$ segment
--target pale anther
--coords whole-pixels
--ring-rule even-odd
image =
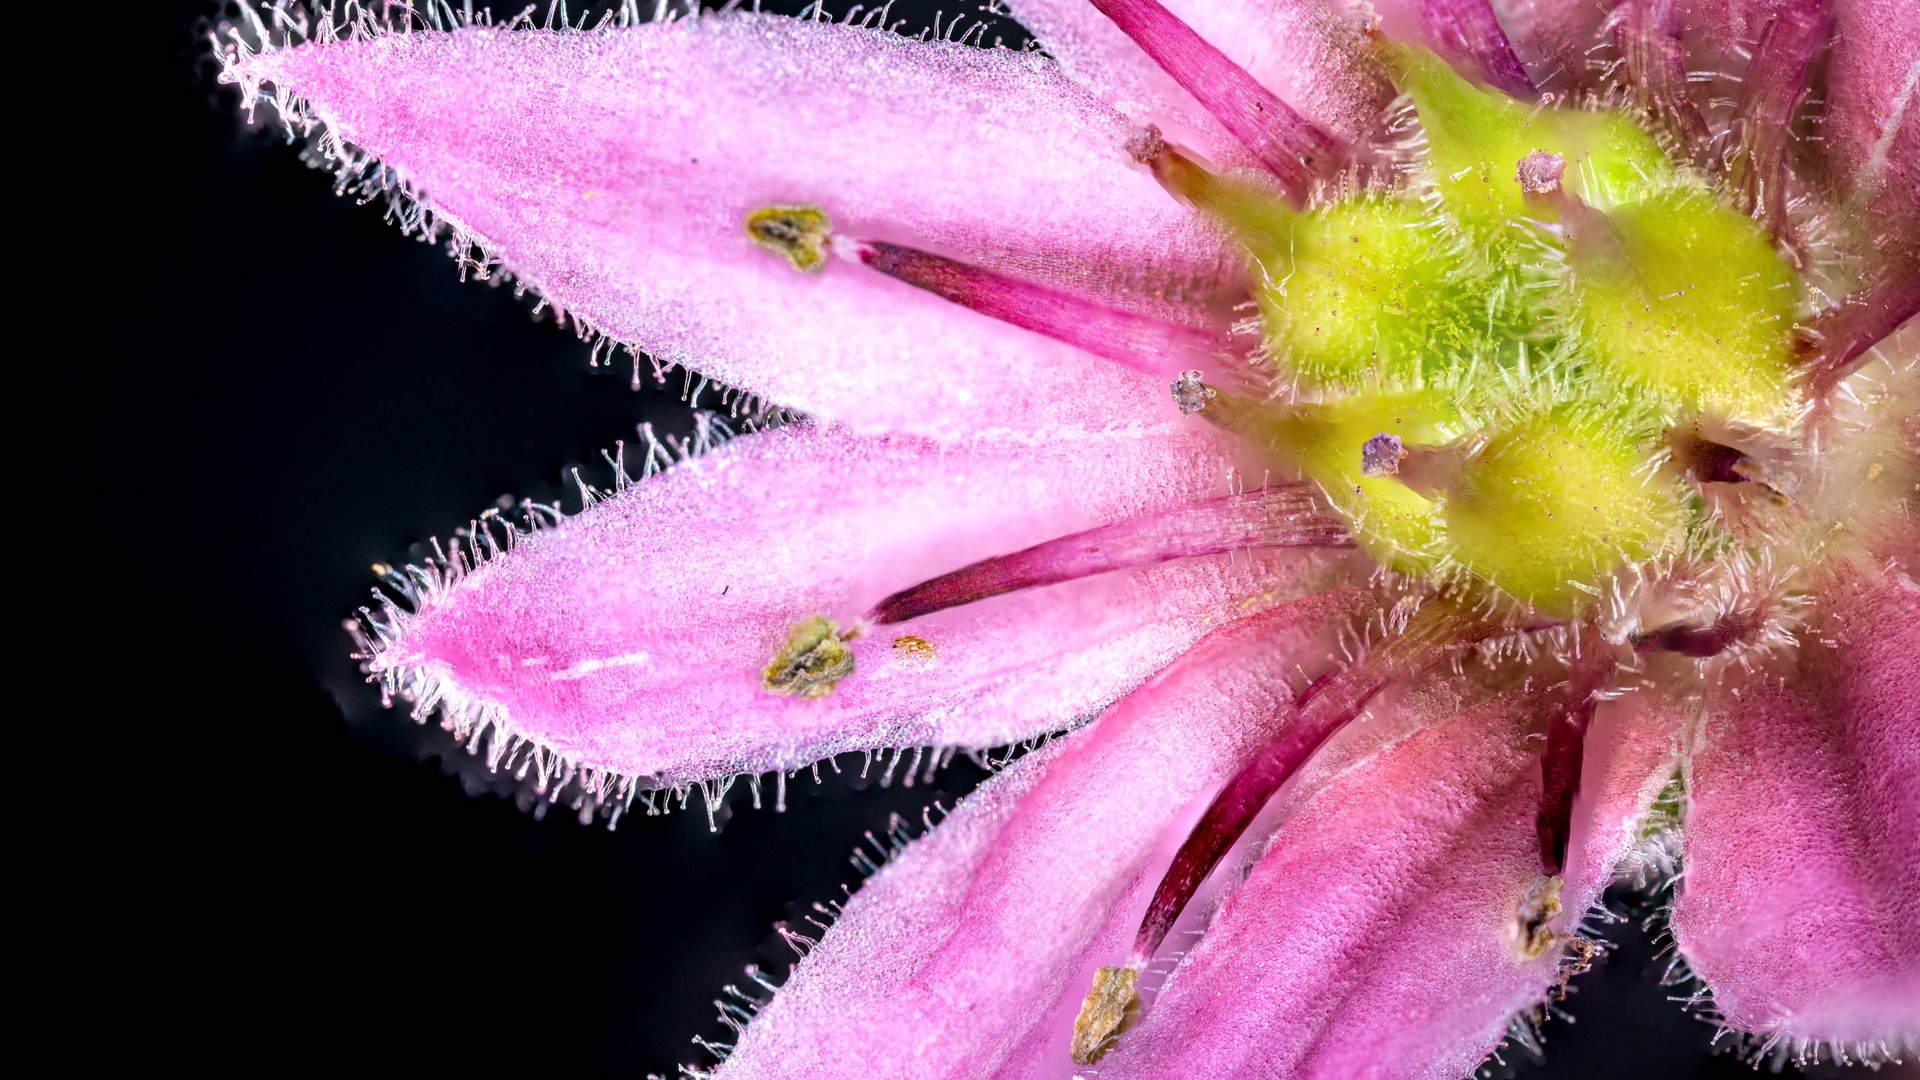
[[[1527,194],[1549,194],[1558,190],[1566,167],[1565,159],[1561,155],[1545,151],[1534,151],[1518,162],[1515,179]]]
[[[1362,449],[1362,475],[1369,477],[1381,477],[1395,475],[1400,471],[1400,464],[1408,455],[1401,439],[1389,433],[1380,433],[1367,440]]]
[[[745,220],[746,231],[756,244],[783,257],[796,269],[806,272],[819,272],[825,264],[831,223],[826,211],[810,205],[776,205],[760,208],[750,213]]]
[[[1508,928],[1509,943],[1517,957],[1524,961],[1536,960],[1561,941],[1561,936],[1547,926],[1562,910],[1560,895],[1563,879],[1557,876],[1539,876],[1533,879],[1510,921]]]
[[[1070,1056],[1077,1065],[1095,1064],[1112,1047],[1117,1036],[1138,1012],[1139,1000],[1137,990],[1138,970],[1128,966],[1104,966],[1099,968],[1074,1024]]]
[[[1217,392],[1202,381],[1202,373],[1197,370],[1183,371],[1171,384],[1172,394],[1183,415],[1190,415],[1205,409],[1208,403],[1216,396]]]
[[[837,623],[819,614],[805,618],[791,630],[786,642],[762,673],[763,689],[778,696],[797,696],[810,699],[823,697],[832,692],[838,682],[854,673],[855,662]]]

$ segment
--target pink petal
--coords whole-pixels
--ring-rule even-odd
[[[1359,589],[1335,589],[1224,627],[1085,730],[1022,759],[965,800],[930,836],[912,845],[861,889],[840,919],[746,1032],[719,1075],[725,1080],[765,1077],[1003,1077],[1058,1075],[1070,1070],[1067,1031],[1095,967],[1106,957],[1123,955],[1170,842],[1176,842],[1211,793],[1272,730],[1297,668],[1328,652],[1330,628],[1358,611],[1367,595]]]
[[[1309,0],[1162,0],[1168,9],[1308,120],[1349,141],[1365,140],[1393,94],[1377,67],[1366,58],[1358,18]],[[1249,153],[1123,32],[1085,0],[1010,0],[1009,7],[1073,77],[1138,122],[1158,125],[1173,142],[1192,148],[1222,164],[1247,163]]]
[[[453,718],[495,723],[578,764],[669,784],[803,765],[837,752],[886,746],[1003,744],[1062,727],[1096,712],[1158,669],[1224,617],[1266,604],[1300,572],[1301,556],[1237,551],[1012,593],[872,631],[850,643],[856,670],[823,699],[774,696],[759,679],[798,622],[822,614],[848,628],[880,598],[949,569],[1060,534],[1215,494],[1224,487],[1229,464],[1211,433],[1190,429],[1132,430],[1035,443],[978,441],[956,445],[801,427],[750,436],[631,487],[554,528],[534,532],[449,587],[429,589],[414,614],[399,613],[374,666],[400,687],[442,699]]]
[[[987,428],[1098,427],[1171,413],[1163,385],[1061,343],[1005,325],[858,266],[836,264],[810,275],[752,244],[743,227],[749,212],[773,204],[817,204],[840,232],[871,241],[899,242],[1148,313],[1194,313],[1217,304],[1236,263],[1224,245],[1127,155],[1131,125],[1036,56],[909,40],[875,30],[740,13],[591,33],[472,29],[306,45],[237,61],[229,77],[299,97],[327,127],[424,193],[423,203],[552,303],[607,336],[789,406],[865,428],[954,436]]]
[[[1602,38],[1602,27],[1618,0],[1493,0],[1492,6],[1499,21],[1536,86],[1545,91],[1566,94],[1597,81],[1589,53]]]
[[[1839,1041],[1920,1040],[1920,704],[1920,595],[1910,581],[1857,579],[1838,581],[1820,598],[1823,609],[1792,661],[1721,689],[1709,702],[1691,761],[1683,877],[1673,915],[1676,941],[1731,1027],[1783,1038]]]
[[[1920,8],[1905,0],[1848,0],[1835,4],[1835,39],[1828,61],[1827,113],[1820,130],[1835,179],[1849,186],[1869,211],[1867,231],[1879,247],[1890,248],[1896,235],[1906,247],[1920,246],[1920,203],[1913,195],[1920,187],[1920,81]],[[1920,258],[1910,249],[1904,257]]]
[[[1302,780],[1276,836],[1203,936],[1100,1068],[1102,1080],[1166,1076],[1451,1077],[1469,1074],[1506,1033],[1511,1017],[1541,1001],[1556,977],[1554,953],[1523,960],[1508,931],[1538,871],[1540,855],[1532,821],[1540,795],[1537,695],[1514,689],[1488,697],[1483,678],[1439,677],[1377,709],[1375,722],[1350,731],[1327,750],[1349,767]],[[1587,813],[1575,830],[1609,838],[1571,858],[1556,931],[1570,928],[1612,875],[1612,807]],[[1584,785],[1588,795],[1611,800],[1619,790],[1650,798],[1659,785],[1629,775],[1659,759],[1597,750]],[[1601,718],[1594,730],[1631,724]]]

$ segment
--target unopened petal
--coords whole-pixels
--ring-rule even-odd
[[[882,1075],[909,1079],[1065,1075],[1070,1069],[1067,1028],[1101,957],[1122,954],[1158,874],[1158,860],[1219,784],[1270,731],[1293,692],[1289,680],[1328,654],[1330,629],[1354,613],[1362,592],[1340,588],[1222,628],[1087,728],[1018,762],[968,798],[926,838],[915,843],[864,886],[820,944],[749,1027],[719,1075],[726,1080]]]
[[[1027,330],[1019,330],[853,264],[803,273],[747,236],[748,214],[770,206],[817,206],[845,236],[902,243],[1154,315],[1192,316],[1217,306],[1233,257],[1191,213],[1166,196],[1125,149],[1134,127],[1038,56],[918,41],[860,28],[741,13],[595,32],[499,31],[395,34],[276,50],[236,62],[229,75],[249,87],[266,83],[415,190],[434,216],[500,259],[519,280],[590,329],[776,402],[866,429],[954,435],[989,428],[1095,427],[1170,412],[1162,384]]]
[[[1227,616],[1273,601],[1259,597],[1286,584],[1294,556],[1237,552],[1097,576],[993,598],[859,634],[855,624],[881,597],[968,562],[1086,527],[1216,494],[1226,485],[1227,459],[1207,432],[1134,430],[1031,443],[979,441],[962,445],[799,427],[751,436],[636,484],[551,529],[537,530],[453,583],[430,587],[413,612],[395,611],[373,666],[403,690],[444,703],[456,722],[493,723],[581,765],[667,784],[801,765],[845,750],[918,745],[984,747],[1030,737],[1083,719],[1127,691]],[[832,669],[772,692],[767,671],[798,629],[837,624]]]
[[[1920,700],[1920,595],[1910,581],[1864,576],[1830,585],[1795,657],[1771,671],[1731,681],[1711,698],[1691,759],[1683,875],[1673,914],[1676,941],[1730,1027],[1784,1040],[1872,1045],[1920,1039]]]
[[[1540,929],[1566,934],[1607,879],[1572,859],[1556,917],[1543,905],[1526,908],[1545,924],[1515,923],[1530,897],[1539,897],[1539,849],[1531,822],[1540,793],[1537,740],[1542,699],[1518,687],[1488,696],[1475,679],[1438,675],[1417,692],[1376,708],[1373,723],[1345,734],[1325,752],[1351,761],[1347,768],[1303,778],[1271,843],[1157,996],[1148,994],[1141,1022],[1100,1066],[1102,1080],[1169,1076],[1452,1077],[1469,1074],[1506,1033],[1512,1016],[1539,1003],[1556,978],[1558,947],[1528,948]]]

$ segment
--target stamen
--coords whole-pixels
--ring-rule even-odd
[[[1297,213],[1273,198],[1270,191],[1255,184],[1217,175],[1176,147],[1164,141],[1157,129],[1149,127],[1130,141],[1128,149],[1136,161],[1149,167],[1162,187],[1177,198],[1224,225],[1261,259],[1271,252],[1286,250],[1288,232]]]
[[[843,237],[833,233],[828,213],[816,206],[778,205],[756,209],[746,217],[746,230],[756,244],[785,258],[797,270],[820,273],[829,254],[853,261],[995,319],[1062,341],[1148,374],[1164,374],[1182,363],[1229,348],[1222,334],[1118,309],[1079,295],[976,267],[957,260],[896,244]]]
[[[1155,0],[1092,0],[1094,6],[1109,18],[1200,103],[1278,179],[1286,195],[1303,205],[1316,180],[1331,175],[1337,164],[1339,143],[1329,134],[1304,118]]]
[[[1896,333],[1905,324],[1920,314],[1920,267],[1896,261],[1886,265],[1871,284],[1806,323],[1799,365],[1802,378],[1814,396],[1822,396],[1866,362],[1869,349]]]
[[[1312,430],[1325,424],[1329,407],[1326,403],[1279,405],[1201,383],[1198,372],[1186,372],[1172,387],[1185,412],[1193,413],[1280,461],[1311,469],[1311,458],[1301,456],[1302,441],[1313,442],[1326,436]],[[1367,439],[1354,438],[1360,445],[1360,476],[1375,478],[1389,476],[1431,501],[1454,487],[1461,472],[1490,444],[1486,436],[1480,435],[1430,444],[1413,442],[1383,431]],[[1338,474],[1350,476],[1351,470],[1343,447]]]
[[[1458,650],[1495,634],[1498,628],[1480,616],[1439,600],[1429,600],[1414,614],[1401,631],[1347,667],[1311,685],[1294,705],[1293,715],[1270,742],[1220,790],[1174,858],[1151,901],[1139,929],[1128,966],[1140,970],[1149,961],[1196,890],[1275,793],[1332,736],[1346,726],[1389,683],[1427,671]]]
[[[1183,371],[1171,384],[1172,395],[1183,416],[1191,415],[1206,408],[1209,402],[1217,396],[1217,391],[1202,381],[1202,373],[1197,370]]]
[[[1614,40],[1621,55],[1627,82],[1640,106],[1675,139],[1683,157],[1698,166],[1705,167],[1711,133],[1692,96],[1687,77],[1685,50],[1677,0],[1629,0],[1616,10]]]
[[[1343,547],[1352,545],[1341,521],[1318,501],[1313,487],[1303,484],[1282,484],[1258,491],[1214,499],[1107,525],[1051,540],[1014,553],[982,560],[891,595],[877,604],[867,619],[876,624],[890,624],[1023,589],[1038,587],[1118,570],[1233,551],[1285,547]]]
[[[1547,742],[1541,758],[1542,796],[1535,823],[1540,846],[1542,875],[1557,879],[1564,871],[1573,802],[1578,790],[1584,757],[1585,737],[1599,702],[1598,692],[1617,666],[1617,655],[1595,628],[1589,625],[1573,631],[1579,635],[1561,700],[1549,713],[1547,723]]]
[[[1228,348],[1223,338],[1207,331],[1125,311],[1043,285],[1017,279],[942,256],[895,244],[833,237],[828,246],[834,253],[988,316],[1067,343],[1152,375],[1177,369],[1177,365]]]
[[[1577,194],[1560,183],[1564,173],[1564,157],[1537,151],[1520,160],[1514,177],[1523,189],[1525,200],[1530,207],[1551,213],[1558,220],[1571,257],[1590,266],[1603,265],[1615,271],[1632,272],[1632,265],[1623,240],[1605,213],[1589,205]]]
[[[1786,183],[1790,175],[1786,158],[1794,112],[1807,89],[1809,70],[1826,45],[1830,18],[1824,0],[1801,0],[1779,12],[1764,29],[1745,76],[1741,101],[1728,128],[1738,138],[1728,161],[1728,183],[1741,210],[1758,218],[1778,237],[1787,234]]]
[[[1185,415],[1198,415],[1224,432],[1254,440],[1266,449],[1275,450],[1281,449],[1266,429],[1269,415],[1261,403],[1244,394],[1222,389],[1204,382],[1199,371],[1188,370],[1172,382],[1173,397]]]
[[[853,654],[844,643],[854,635],[842,635],[838,624],[819,614],[804,619],[791,630],[788,639],[762,673],[763,689],[778,696],[797,696],[808,699],[821,698],[831,693],[839,681],[852,675],[855,665]]]

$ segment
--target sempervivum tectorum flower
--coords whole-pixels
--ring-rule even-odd
[[[589,334],[810,416],[590,496],[583,512],[523,530],[484,521],[447,558],[399,573],[366,627],[368,672],[515,768],[532,765],[617,809],[642,792],[794,771],[842,750],[990,748],[1076,728],[1007,767],[873,877],[737,1040],[721,1077],[1098,1075],[1102,1077],[1461,1075],[1586,960],[1579,920],[1652,831],[1680,829],[1674,936],[1724,1022],[1766,1051],[1883,1060],[1914,1052],[1920,1025],[1920,616],[1915,567],[1920,27],[1905,0],[1381,0],[1023,0],[1012,5],[1053,58],[748,13],[586,29],[385,24],[274,12],[230,35],[228,78],[272,99],[352,182],[393,192],[406,225],[444,232],[481,273],[508,274]],[[1167,936],[1183,923],[1204,931],[1175,963]]]

